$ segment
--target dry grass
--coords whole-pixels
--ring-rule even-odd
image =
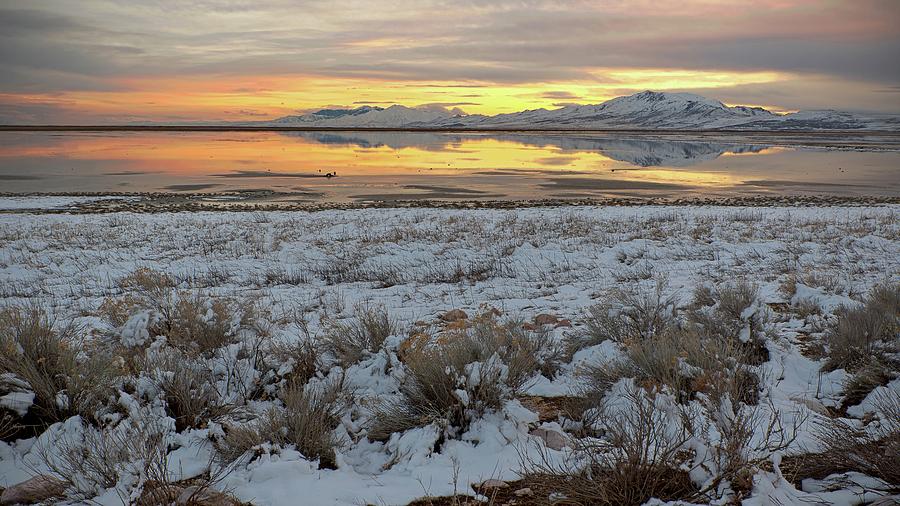
[[[590,307],[584,320],[585,330],[575,337],[575,348],[595,345],[607,340],[618,342],[633,340],[648,339],[666,332],[674,323],[673,315],[675,308],[675,295],[664,296],[665,283],[657,282],[654,290],[619,289],[611,292],[607,301]]]
[[[342,365],[347,366],[360,361],[366,354],[375,353],[380,349],[387,338],[398,331],[398,323],[391,318],[383,307],[375,307],[360,305],[355,308],[353,317],[350,321],[332,322],[327,325],[322,340],[324,348],[332,353]]]
[[[334,435],[334,431],[340,423],[342,413],[347,401],[346,392],[339,381],[313,387],[295,383],[290,385],[280,395],[284,406],[280,409],[274,408],[255,421],[243,426],[228,428],[225,437],[216,444],[217,453],[224,462],[233,462],[242,457],[250,455],[265,443],[271,443],[283,447],[291,444],[305,457],[311,460],[318,459],[320,468],[336,469],[334,448],[339,444]]]
[[[824,367],[828,371],[843,368],[850,372],[854,372],[864,367],[866,363],[874,358],[884,358],[888,352],[896,352],[898,348],[897,339],[900,334],[900,284],[886,284],[873,288],[861,306],[853,307],[843,307],[837,313],[837,319],[828,327],[825,340],[828,347],[828,359]]]
[[[900,394],[895,391],[886,391],[876,399],[875,406],[880,418],[872,425],[865,427],[854,421],[839,419],[823,419],[819,421],[815,435],[824,451],[805,455],[794,463],[794,471],[798,478],[814,478],[821,479],[833,474],[855,471],[880,479],[892,493],[900,493],[900,467],[896,466],[900,459]]]
[[[11,414],[7,413],[2,413],[0,416],[0,441],[5,441],[17,433],[20,429],[15,417]]]
[[[145,365],[147,373],[152,377],[166,404],[166,413],[175,420],[176,430],[180,432],[188,428],[205,428],[210,421],[221,422],[229,415],[235,412],[237,406],[227,401],[216,387],[216,377],[208,365],[201,361],[176,351],[161,354],[148,361]]]
[[[385,440],[393,433],[433,423],[440,424],[450,436],[464,431],[470,422],[488,410],[500,409],[505,401],[512,398],[539,369],[539,357],[542,352],[543,339],[524,331],[521,324],[513,321],[499,322],[491,312],[474,319],[470,325],[450,331],[433,343],[421,342],[404,353],[405,377],[400,388],[401,400],[383,403],[375,414],[375,422],[368,434],[371,440]]]
[[[230,468],[223,467],[214,472],[208,467],[206,472],[187,480],[178,480],[179,470],[169,468],[168,457],[170,442],[166,423],[145,412],[136,419],[129,419],[116,426],[99,429],[83,425],[81,431],[68,433],[56,440],[53,447],[38,446],[37,453],[43,464],[67,485],[66,499],[87,503],[104,491],[113,489],[123,504],[155,505],[182,504],[198,506],[216,504],[239,504],[225,494],[214,491],[211,487],[232,472]]]
[[[696,398],[698,393],[702,393],[717,405],[725,396],[737,402],[755,404],[758,400],[759,377],[752,367],[747,366],[746,351],[729,340],[709,339],[688,329],[674,330],[648,340],[633,340],[625,343],[625,359],[619,362],[586,367],[582,375],[587,387],[585,395],[600,397],[614,383],[623,378],[633,378],[648,391],[665,390],[683,402]]]
[[[9,373],[26,382],[35,395],[30,413],[39,424],[49,424],[78,414],[93,420],[96,412],[107,400],[118,372],[113,368],[111,358],[98,350],[92,350],[79,335],[79,330],[71,325],[55,330],[54,323],[41,308],[8,307],[0,310],[0,374]]]
[[[598,433],[604,434],[601,438],[587,438],[578,441],[574,462],[583,463],[574,467],[572,463],[554,464],[547,460],[527,462],[528,470],[523,477],[523,483],[547,498],[550,494],[558,498],[558,504],[590,505],[641,505],[653,497],[665,501],[693,499],[699,491],[682,466],[692,456],[683,449],[692,434],[686,417],[671,414],[658,408],[652,399],[638,389],[626,389],[624,399],[628,404],[625,409],[613,409],[609,406],[602,406]]]
[[[119,281],[119,286],[126,294],[117,298],[107,298],[100,307],[99,315],[110,328],[108,337],[115,351],[131,359],[137,350],[129,350],[119,342],[119,336],[123,327],[131,317],[142,311],[149,312],[148,332],[150,338],[165,336],[169,345],[196,354],[207,355],[223,346],[237,342],[242,330],[261,330],[255,327],[257,308],[250,302],[239,302],[226,298],[213,298],[176,290],[177,284],[171,276],[142,267]]]
[[[768,351],[765,346],[765,336],[767,317],[762,311],[753,309],[758,300],[758,287],[744,279],[718,286],[711,294],[703,294],[692,303],[693,308],[688,313],[688,325],[692,332],[699,333],[709,342],[725,340],[742,349],[746,362],[755,365],[762,364],[768,360]]]
[[[307,338],[292,342],[276,342],[271,344],[268,353],[273,367],[280,369],[286,366],[290,367],[290,372],[283,375],[288,382],[304,384],[316,375],[321,365],[319,353],[312,341]]]

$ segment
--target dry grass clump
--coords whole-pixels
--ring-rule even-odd
[[[467,326],[450,331],[433,342],[420,342],[404,353],[405,376],[400,388],[401,399],[384,404],[375,411],[375,421],[368,434],[371,440],[386,440],[394,433],[434,423],[443,427],[449,437],[464,432],[470,423],[489,410],[500,409],[506,401],[512,398],[538,370],[543,341],[522,330],[522,325],[514,322],[500,322],[492,315],[482,315]]]
[[[587,391],[599,396],[621,378],[632,378],[649,391],[665,389],[680,401],[685,402],[702,393],[717,405],[726,397],[736,402],[756,404],[758,400],[759,376],[753,367],[747,365],[747,355],[745,350],[731,341],[720,339],[709,339],[688,329],[667,332],[652,339],[628,341],[625,345],[625,358],[620,362],[586,367],[582,375],[587,384]]]
[[[861,306],[840,308],[836,313],[836,318],[829,326],[825,334],[827,357],[823,369],[827,371],[843,368],[852,374],[845,387],[844,406],[854,405],[860,402],[873,390],[897,377],[900,365],[896,354],[900,351],[900,284],[891,285],[886,284],[874,287]]]
[[[900,393],[893,391],[885,391],[876,397],[875,406],[879,419],[865,426],[853,421],[841,419],[824,419],[818,422],[818,429],[815,435],[824,450],[819,453],[807,454],[794,462],[795,472],[799,478],[814,478],[821,479],[833,474],[855,471],[877,478],[885,482],[888,489],[895,493],[900,492],[900,468],[897,464],[900,460]]]
[[[698,489],[683,466],[693,456],[684,449],[692,434],[688,420],[681,414],[672,414],[656,406],[652,397],[635,388],[628,388],[622,396],[625,406],[615,409],[608,405],[600,407],[601,416],[596,417],[600,424],[598,431],[602,437],[577,440],[574,463],[554,464],[545,459],[540,462],[529,462],[530,468],[523,476],[523,483],[546,497],[554,497],[558,504],[627,505],[640,505],[653,498],[665,501],[690,500],[698,495]]]
[[[96,410],[102,407],[112,392],[112,387],[117,374],[110,357],[98,350],[91,349],[78,335],[78,329],[71,325],[55,331],[53,322],[41,308],[6,307],[0,310],[0,374],[10,374],[14,377],[25,382],[35,395],[34,403],[29,412],[39,424],[49,424],[79,414],[88,419],[94,420]]]
[[[336,469],[334,448],[339,444],[333,433],[340,423],[342,412],[346,405],[346,393],[341,382],[333,382],[323,385],[305,385],[293,383],[283,390],[281,396],[283,407],[272,409],[255,421],[243,426],[228,428],[225,437],[216,444],[217,454],[224,462],[232,462],[255,451],[261,450],[261,446],[267,443],[283,447],[292,445],[307,459],[318,459],[320,468]]]
[[[130,418],[117,425],[98,429],[83,425],[80,430],[67,432],[55,440],[53,447],[37,446],[37,454],[49,470],[66,484],[66,499],[87,503],[106,490],[113,489],[123,504],[157,505],[178,503],[198,506],[208,504],[237,504],[231,497],[213,490],[212,486],[230,473],[230,468],[222,468],[215,472],[209,471],[188,480],[177,480],[178,472],[169,466],[167,457],[170,449],[169,432],[165,423],[144,411],[135,419]]]
[[[687,325],[695,332],[700,334],[710,341],[719,340],[728,340],[738,347],[742,348],[747,361],[755,365],[761,364],[768,360],[768,351],[765,345],[765,327],[767,322],[766,315],[756,309],[759,291],[757,286],[744,280],[740,280],[716,287],[712,294],[701,294],[693,303],[694,308],[688,312]]]
[[[332,353],[342,365],[346,366],[358,362],[367,354],[376,352],[380,349],[387,338],[398,331],[398,324],[390,316],[383,307],[373,307],[361,305],[355,308],[353,317],[350,321],[331,322],[327,325],[322,340],[324,348]]]
[[[121,334],[131,318],[142,312],[148,313],[147,338],[165,336],[169,345],[192,353],[206,355],[226,345],[238,342],[240,331],[252,328],[256,317],[256,309],[253,304],[234,301],[226,298],[214,298],[174,290],[177,284],[169,275],[142,267],[119,281],[119,287],[127,293],[119,298],[105,300],[98,312],[111,328],[112,343],[116,351],[130,358],[135,350],[127,354],[127,348],[134,348],[145,340],[139,343],[131,336],[127,342],[121,342]]]
[[[665,283],[658,281],[654,290],[620,289],[612,291],[608,300],[589,308],[584,320],[585,330],[574,337],[575,349],[598,344],[607,340],[618,342],[647,339],[665,332],[674,324],[675,295],[664,296]]]
[[[303,384],[316,375],[320,366],[320,354],[310,339],[302,339],[294,342],[276,342],[271,344],[268,350],[268,354],[274,367],[280,370],[289,367],[290,371],[282,375],[287,381]]]
[[[171,353],[165,353],[148,360],[145,366],[166,404],[166,413],[175,420],[176,430],[181,431],[187,428],[203,428],[211,421],[221,421],[236,410],[237,406],[227,400],[218,389],[215,375],[206,363],[173,350]]]
[[[73,431],[57,439],[52,447],[38,446],[38,453],[42,461],[53,473],[68,484],[67,496],[71,499],[86,501],[117,485],[121,476],[132,474],[156,481],[168,481],[167,462],[168,445],[166,439],[166,429],[162,423],[146,417],[134,422],[128,421],[117,427],[98,429],[88,426],[82,426],[80,431]],[[129,503],[128,496],[124,494],[122,503]]]
[[[828,359],[824,367],[827,371],[843,368],[850,372],[854,372],[865,366],[867,362],[875,358],[883,358],[888,353],[897,351],[900,334],[900,284],[886,284],[873,288],[861,306],[853,307],[843,307],[836,312],[837,318],[828,328],[825,339],[828,349]]]

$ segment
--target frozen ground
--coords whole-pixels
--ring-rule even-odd
[[[786,481],[778,467],[782,457],[809,451],[817,445],[812,433],[816,420],[827,415],[861,418],[872,415],[868,396],[858,405],[842,407],[847,371],[821,372],[822,360],[804,352],[839,306],[856,304],[877,284],[896,285],[900,280],[900,207],[755,208],[649,207],[584,207],[489,210],[380,209],[305,213],[209,213],[74,215],[0,214],[0,292],[4,305],[40,305],[51,309],[57,323],[72,320],[99,335],[111,329],[97,314],[105,300],[127,295],[120,280],[142,268],[171,275],[178,290],[257,303],[267,313],[267,336],[277,341],[320,338],[328,322],[350,320],[357,306],[383,307],[401,326],[380,350],[351,365],[331,362],[316,374],[321,381],[342,372],[354,396],[337,429],[336,469],[322,469],[293,448],[266,449],[250,462],[239,462],[213,487],[255,504],[323,504],[405,504],[419,497],[474,493],[470,485],[489,479],[516,480],[523,456],[535,455],[544,444],[533,429],[561,430],[565,419],[549,420],[527,407],[534,398],[573,397],[583,365],[607,361],[622,353],[611,340],[579,350],[550,379],[537,373],[503,408],[482,414],[461,433],[449,437],[435,424],[408,430],[381,442],[367,438],[373,401],[396,398],[404,373],[395,361],[411,328],[439,334],[448,325],[438,318],[449,310],[462,309],[471,317],[490,307],[505,316],[529,321],[541,314],[568,321],[543,329],[559,342],[583,330],[586,309],[622,288],[650,291],[659,284],[679,309],[689,306],[697,286],[723,286],[745,279],[759,288],[753,312],[766,320],[763,396],[782,419],[799,420],[796,441],[765,456],[744,499],[749,504],[862,503],[883,494],[871,478],[854,475],[807,481],[800,487]],[[0,443],[0,487],[7,487],[46,469],[36,449],[82,429],[78,417],[51,426],[39,437]],[[168,428],[170,469],[180,480],[202,472],[213,453],[211,441],[226,423],[220,420],[178,432]],[[139,395],[120,390],[120,411],[153,409],[165,419],[165,404],[143,406]],[[726,483],[708,495],[707,501],[724,502],[734,497]],[[273,400],[245,401],[248,411],[262,414]],[[119,503],[116,490],[99,490],[97,502]],[[569,450],[545,450],[546,459],[565,462]],[[710,475],[694,469],[691,475],[701,486],[710,484]],[[135,335],[133,319],[112,333]],[[807,302],[820,308],[819,314],[800,315]],[[880,389],[900,389],[896,378]],[[120,479],[118,493],[135,483]]]

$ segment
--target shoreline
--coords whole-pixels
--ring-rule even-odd
[[[0,131],[158,131],[191,132],[281,131],[325,132],[344,131],[351,132],[358,131],[415,133],[419,132],[474,133],[518,133],[614,134],[678,135],[682,134],[701,135],[770,135],[775,137],[788,135],[807,136],[831,135],[844,137],[849,135],[858,137],[881,135],[900,137],[900,131],[896,130],[786,130],[722,129],[590,129],[568,128],[495,128],[473,127],[445,128],[371,127],[249,126],[218,125],[0,125]]]
[[[513,209],[567,207],[639,207],[660,206],[683,207],[848,207],[900,205],[900,197],[879,196],[789,195],[713,197],[620,197],[564,199],[452,200],[424,199],[394,200],[375,200],[363,202],[318,202],[280,201],[271,199],[297,197],[302,195],[286,192],[251,191],[175,194],[160,192],[46,192],[14,193],[0,192],[0,214],[103,214],[120,212],[147,213],[224,211],[231,212],[287,211],[310,212],[336,210],[389,209]],[[63,202],[52,207],[29,207],[21,205],[10,208],[3,208],[2,199],[11,199],[18,204],[30,198],[54,198],[73,199],[67,204]]]

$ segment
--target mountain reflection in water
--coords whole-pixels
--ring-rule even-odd
[[[0,181],[5,192],[166,192],[175,194],[228,192],[238,190],[271,190],[292,201],[349,201],[427,199],[523,199],[633,196],[666,197],[748,195],[759,194],[900,195],[900,153],[895,145],[875,150],[799,148],[788,142],[744,136],[640,133],[408,132],[339,131],[283,132],[146,132],[0,132]]]

